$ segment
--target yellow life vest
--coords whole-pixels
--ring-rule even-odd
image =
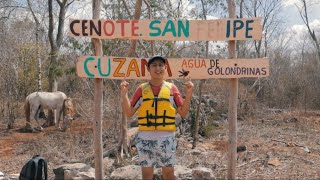
[[[137,110],[138,114],[138,123],[140,131],[175,131],[176,129],[175,120],[176,110],[170,102],[170,90],[173,84],[165,81],[164,82],[158,95],[158,97],[155,97],[152,90],[150,85],[148,82],[141,85],[142,91],[142,97],[143,101],[141,105]]]

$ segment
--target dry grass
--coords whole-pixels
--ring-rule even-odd
[[[48,160],[49,177],[53,179],[53,174],[52,170],[55,166],[70,162],[82,162],[90,164],[86,159],[92,155],[93,151],[93,132],[91,126],[92,122],[83,120],[74,121],[72,124],[72,128],[66,132],[57,131],[54,127],[45,128],[44,132],[36,133],[23,133],[19,130],[24,126],[24,120],[19,120],[16,124],[16,128],[7,132],[4,125],[0,127],[1,135],[0,142],[1,146],[0,153],[0,171],[1,171],[7,174],[14,174],[19,173],[24,163],[34,155],[39,154]],[[106,147],[105,150],[111,149],[113,145],[110,139],[105,139],[103,143],[111,145]]]
[[[256,119],[247,119],[244,121],[238,121],[238,145],[246,145],[248,150],[246,152],[238,154],[237,167],[237,177],[241,179],[320,179],[320,142],[319,138],[320,126],[320,112],[309,112],[305,113],[297,112],[285,112],[277,114],[265,112],[263,117],[256,117]],[[226,134],[227,130],[227,123],[223,129],[219,129],[216,133],[221,135],[206,140],[196,148],[202,150],[204,144],[211,145],[210,150],[198,156],[190,155],[187,149],[191,149],[191,144],[184,141],[183,146],[178,150],[179,163],[191,167],[202,166],[211,168],[216,176],[223,179],[226,178],[227,170],[227,143],[228,139]],[[271,160],[278,160],[279,164],[272,165]],[[306,146],[310,151],[309,154],[305,149]]]

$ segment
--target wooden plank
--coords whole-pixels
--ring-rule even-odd
[[[185,58],[171,58],[167,60],[165,79],[172,79],[183,78],[182,73],[184,71],[189,71],[188,75],[193,79],[228,78],[253,77],[265,77],[269,76],[269,61],[267,58],[253,59],[207,59]],[[104,78],[113,79],[121,79],[125,76],[129,79],[150,79],[150,77],[147,68],[147,62],[148,58],[118,57],[106,56],[80,56],[76,65],[78,77]]]
[[[163,40],[186,41],[197,41],[220,40],[260,40],[262,36],[262,31],[261,18],[225,18],[227,19],[207,20],[129,20],[115,20],[93,19],[89,20],[71,19],[69,23],[69,36],[74,37],[87,37],[105,39],[124,39]]]

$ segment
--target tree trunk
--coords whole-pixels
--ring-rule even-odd
[[[122,109],[122,117],[121,124],[122,122],[121,131],[121,140],[119,144],[122,146],[118,149],[121,149],[121,157],[123,157],[123,152],[128,155],[130,150],[129,144],[127,136],[128,129],[127,128],[127,117],[124,111]],[[135,8],[134,19],[140,19],[141,13],[142,0],[136,0]],[[136,48],[137,40],[132,40],[130,44],[130,47],[128,51],[128,57],[134,57]]]
[[[62,43],[63,37],[64,24],[66,9],[73,1],[69,4],[67,4],[67,0],[63,0],[62,2],[59,0],[55,1],[58,3],[60,9],[59,13],[58,22],[58,31],[55,39],[53,34],[54,28],[53,7],[52,0],[48,0],[49,18],[49,26],[48,35],[51,48],[50,54],[49,75],[49,91],[54,92],[58,90],[58,74],[56,73],[58,68],[58,60],[59,50]],[[54,119],[54,114],[52,110],[49,110],[48,118],[47,121],[47,125],[51,126],[55,124]]]
[[[141,13],[142,0],[136,0],[135,8],[134,19],[136,20],[140,19]],[[129,57],[133,57],[135,53],[136,48],[137,40],[132,40],[130,44],[129,51],[128,50],[128,55]]]
[[[28,0],[28,6],[31,12],[35,22],[36,26],[36,33],[35,31],[36,37],[36,53],[38,61],[38,91],[42,91],[42,74],[41,67],[42,61],[40,55],[40,50],[39,39],[40,27],[40,23],[33,10],[32,7],[30,0]],[[43,109],[41,109],[39,114],[42,115],[44,115],[44,113]]]
[[[195,120],[194,126],[195,124],[193,135],[193,140],[192,149],[196,148],[196,144],[199,138],[199,134],[198,133],[199,129],[200,115],[201,102],[202,96],[202,88],[205,81],[206,80],[200,80],[199,84],[198,88],[199,86],[199,92],[198,90],[199,94],[198,95],[199,99],[197,104],[197,108]]]
[[[35,21],[36,27],[36,47],[38,63],[38,91],[42,91],[42,87],[41,74],[42,74],[41,69],[41,65],[42,63],[40,55],[39,37],[40,27],[40,23],[33,10],[31,5],[30,0],[28,0],[28,6],[32,14]]]
[[[320,45],[317,38],[315,34],[315,31],[313,30],[311,30],[309,22],[307,7],[306,0],[302,0],[303,6],[303,13],[301,10],[300,13],[301,17],[308,29],[308,31],[310,35],[312,40],[313,40],[315,48],[316,48],[318,59],[318,65],[320,65]]]
[[[198,98],[199,96],[199,101],[197,105],[197,110],[195,120],[194,126],[195,124],[193,135],[194,138],[193,141],[192,149],[196,148],[196,144],[198,140],[199,135],[198,133],[199,129],[200,113],[201,104],[202,94],[202,88],[205,81],[206,80],[200,80],[199,87],[199,91]],[[201,0],[202,5],[203,13],[204,20],[206,20],[206,12],[205,5],[203,0]],[[208,53],[209,43],[210,42],[206,41],[206,58],[208,57]]]
[[[103,157],[102,134],[102,130],[103,104],[103,97],[102,93],[103,85],[103,79],[99,78],[95,78],[94,85],[94,103],[95,101],[94,108],[94,131],[93,129],[94,135],[94,152],[95,162],[94,160],[95,166],[95,179],[102,179],[104,178]],[[101,6],[101,1],[99,0],[93,0],[92,3],[92,11],[93,19],[98,19],[100,18]],[[93,38],[92,41],[94,49],[94,55],[97,56],[103,56],[102,45],[102,44],[100,39]]]
[[[232,78],[231,80],[230,78],[229,95],[228,117],[229,128],[228,147],[228,151],[227,178],[230,179],[236,179],[236,166],[237,162],[236,160],[237,142],[237,110],[238,88],[238,79],[234,78]],[[236,41],[234,40],[229,40],[228,43],[229,58],[231,59],[236,58]],[[235,4],[234,0],[228,0],[228,10],[229,18],[236,18],[235,13]]]

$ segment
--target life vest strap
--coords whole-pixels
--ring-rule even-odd
[[[165,125],[166,121],[165,123],[166,117],[165,119],[166,114],[166,110],[164,110],[163,118],[163,122],[162,123],[164,128],[165,126]]]
[[[169,116],[158,116],[148,115],[150,116],[142,117],[138,117],[138,119],[145,119],[146,117],[147,120],[152,119],[166,118],[167,119],[175,119],[175,117]]]
[[[170,100],[166,98],[160,98],[157,97],[153,98],[147,98],[143,99],[143,103],[145,101],[153,100],[160,101],[166,101],[170,102]]]
[[[151,126],[155,126],[155,127],[159,126],[163,126],[163,123],[155,123],[149,122],[151,123],[138,123],[138,125],[145,126],[149,126],[147,127]],[[165,125],[173,125],[176,123],[174,122],[169,122],[165,123]]]

